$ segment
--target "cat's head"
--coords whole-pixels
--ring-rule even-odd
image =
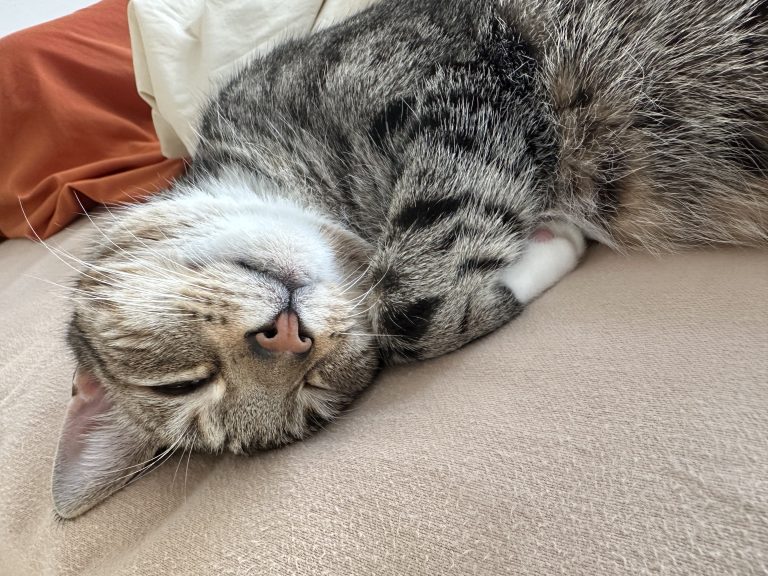
[[[180,184],[161,198],[122,211],[116,218],[100,221],[95,246],[78,279],[68,340],[79,364],[54,466],[53,491],[56,511],[67,518],[85,511],[175,450],[229,451],[241,453],[279,446],[306,436],[340,411],[372,378],[379,362],[365,311],[365,275],[369,247],[358,236],[315,213],[283,199],[264,181],[232,175],[195,184]]]

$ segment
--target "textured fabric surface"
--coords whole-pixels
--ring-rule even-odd
[[[68,16],[12,34],[0,40],[0,184],[0,237],[35,237],[24,215],[25,211],[38,236],[47,237],[64,227],[86,208],[97,204],[129,201],[166,186],[169,180],[179,174],[183,166],[182,161],[163,158],[153,126],[150,108],[139,96],[135,87],[126,14],[127,0],[105,0]]]
[[[70,391],[72,364],[62,342],[67,303],[53,296],[61,291],[42,281],[65,282],[69,269],[39,245],[18,239],[0,244],[0,298],[3,322],[0,375],[0,575],[227,574],[232,575],[483,574],[765,574],[768,565],[768,253],[726,250],[665,257],[619,256],[600,248],[590,250],[585,263],[506,328],[460,351],[437,360],[388,370],[342,419],[306,442],[254,457],[178,456],[75,521],[56,522],[51,511],[50,473],[58,432]],[[78,251],[87,223],[81,222],[52,239],[66,249]]]
[[[129,4],[129,19],[137,86],[142,97],[151,105],[154,124],[165,155],[169,157],[188,157],[196,144],[196,127],[201,107],[220,83],[225,80],[249,58],[266,52],[281,41],[326,27],[370,5],[375,0],[131,0]]]

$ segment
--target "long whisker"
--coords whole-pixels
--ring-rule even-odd
[[[23,204],[21,197],[18,198],[21,211],[30,230],[31,230],[38,242],[56,257],[60,261],[78,274],[81,274],[92,279],[97,282],[99,280],[94,279],[72,265],[61,257],[57,252],[58,248],[56,250],[41,238],[29,219]],[[61,251],[68,257],[77,259],[65,251]]]
[[[185,469],[184,486],[183,495],[184,493],[184,501],[186,504],[186,499],[187,491],[186,493],[188,471],[194,444],[196,443],[197,439],[197,431],[195,431],[193,439],[190,443],[189,450],[186,467]]]
[[[175,481],[179,468],[184,458],[184,456],[187,447],[185,446],[182,452],[181,458],[180,458],[174,471],[174,473],[172,479],[171,488],[173,488]]]
[[[364,301],[367,297],[387,276],[391,268],[391,262],[385,271],[382,275],[380,279],[373,285],[363,294],[357,298],[352,300],[358,302],[352,307],[352,311],[353,310]]]
[[[389,338],[407,338],[409,335],[401,334],[390,334],[372,333],[368,333],[360,332],[362,333],[342,332],[337,332],[337,334],[349,336],[362,336],[366,337]]]
[[[197,276],[194,270],[180,261],[172,259],[156,250],[137,236],[126,226],[122,222],[110,209],[106,204],[104,208],[111,217],[112,217],[113,221],[151,253],[175,266],[179,266],[187,272],[191,273],[191,276],[179,272],[175,270],[173,272],[179,276],[197,281]],[[162,234],[164,238],[170,242],[170,240],[163,230],[158,227],[155,228]]]
[[[342,285],[343,289],[340,294],[344,294],[357,285],[367,274],[370,269],[372,262],[368,262],[368,263],[363,272],[348,285],[345,288],[343,283]],[[359,267],[354,270],[360,269]]]
[[[123,488],[128,486],[142,477],[143,477],[146,472],[150,470],[156,470],[168,461],[176,452],[182,444],[181,444],[189,430],[187,429],[174,444],[175,446],[170,452],[166,450],[166,456],[160,460],[158,460],[136,472],[134,477],[127,482]]]
[[[186,430],[178,439],[162,452],[140,463],[111,471],[114,473],[124,472],[128,470],[133,470],[132,472],[110,480],[110,484],[124,478],[129,477],[141,471],[141,469],[151,466],[158,460],[164,457],[177,447],[179,443],[183,441]],[[140,470],[134,470],[138,468]]]
[[[198,279],[194,274],[193,270],[182,263],[167,256],[152,248],[135,235],[130,229],[125,226],[109,210],[105,205],[105,208],[112,217],[117,225],[130,235],[149,252],[158,258],[171,264],[174,267],[162,267],[136,253],[129,252],[107,238],[127,259],[143,268],[154,272],[167,279],[185,279],[195,281]],[[189,275],[185,272],[190,272],[194,275]],[[184,270],[177,270],[178,266]]]

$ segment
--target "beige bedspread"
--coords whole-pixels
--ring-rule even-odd
[[[666,257],[620,256],[593,248],[583,266],[530,307],[522,317],[495,334],[445,358],[387,371],[345,417],[311,440],[257,457],[179,456],[77,520],[57,523],[52,512],[49,475],[59,428],[69,393],[73,365],[62,342],[67,305],[44,280],[66,282],[68,268],[39,245],[22,240],[0,243],[0,301],[2,308],[0,359],[0,575],[168,575],[559,574],[766,574],[768,559],[768,253],[725,250]],[[82,222],[52,239],[77,253],[87,226]]]

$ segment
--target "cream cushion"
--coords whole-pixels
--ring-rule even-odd
[[[760,574],[767,569],[768,535],[768,252],[744,250],[707,251],[666,257],[620,256],[602,248],[591,248],[583,265],[533,304],[517,321],[464,349],[434,361],[388,369],[344,417],[308,441],[253,457],[180,455],[75,521],[57,522],[52,511],[49,473],[69,393],[73,364],[63,342],[69,306],[50,282],[68,283],[72,271],[40,244],[14,239],[0,244],[0,297],[3,325],[0,359],[0,575],[201,575],[524,574]],[[79,255],[90,225],[83,222],[55,236],[51,242]]]

